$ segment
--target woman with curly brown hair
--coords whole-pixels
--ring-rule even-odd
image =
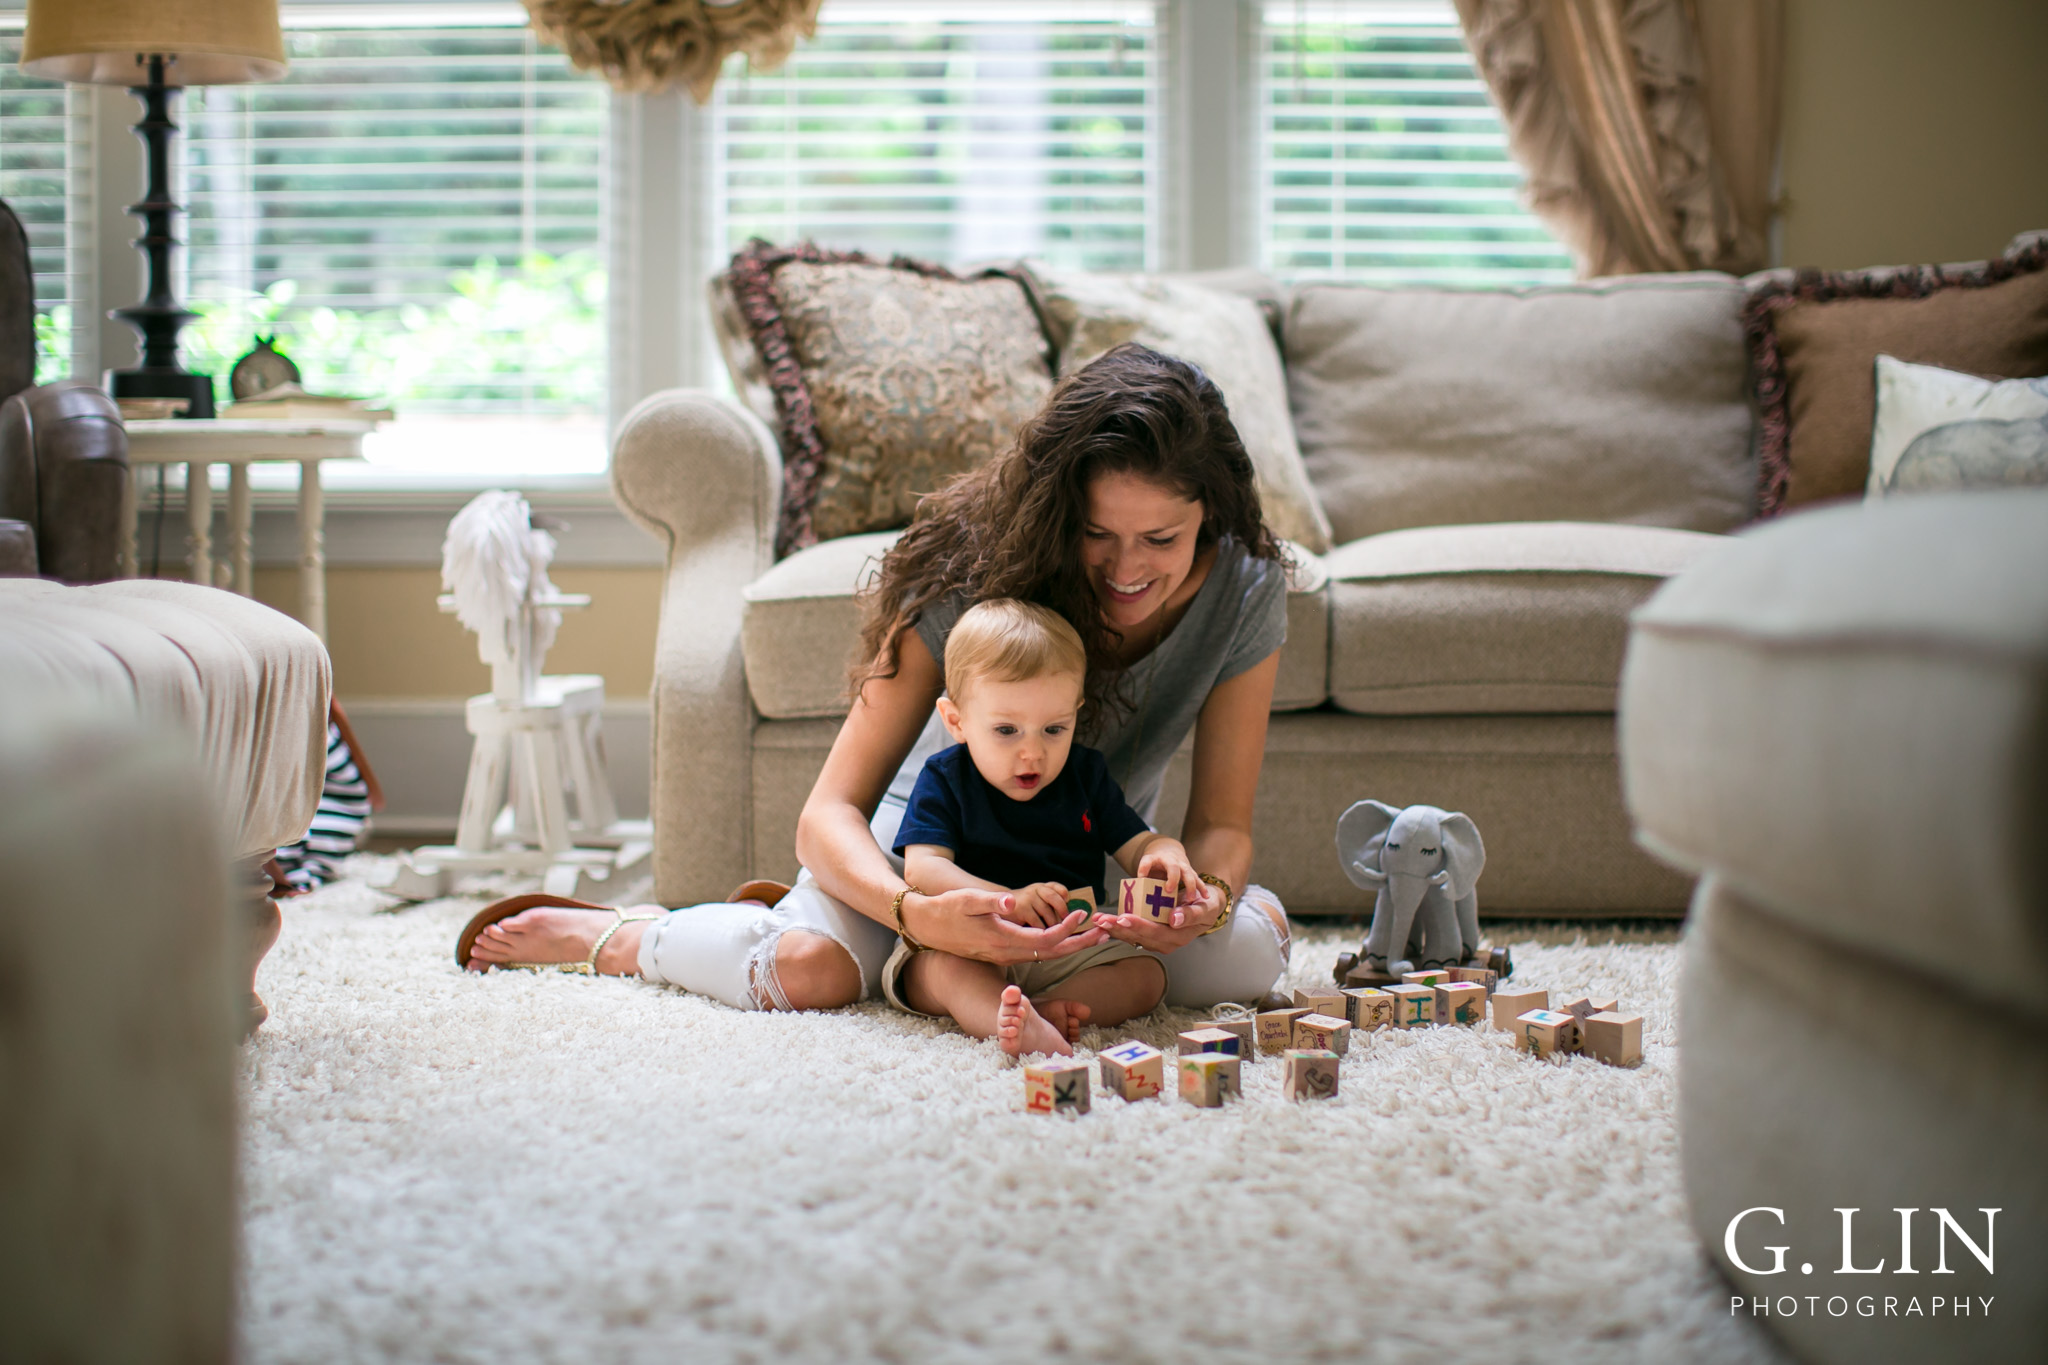
[[[1250,884],[1252,812],[1285,623],[1286,561],[1262,518],[1252,465],[1215,384],[1185,362],[1127,343],[1064,379],[1005,455],[928,496],[862,595],[862,646],[852,678],[852,706],[798,822],[797,852],[805,873],[771,904],[704,905],[639,918],[561,907],[529,909],[480,932],[469,964],[573,962],[684,987],[746,1008],[834,1008],[875,996],[898,939],[998,965],[1056,958],[1115,938],[1161,956],[1167,971],[1166,1003],[1193,1006],[1262,998],[1285,968],[1289,926],[1276,897]],[[907,884],[890,849],[912,783],[927,757],[948,742],[935,714],[948,631],[971,604],[1011,597],[1052,607],[1078,631],[1088,654],[1079,738],[1102,753],[1132,807],[1153,820],[1169,759],[1192,730],[1193,764],[1181,842],[1204,880],[1164,924],[1129,915],[1076,913],[1048,928],[1012,921],[1013,897],[974,888],[927,896]]]

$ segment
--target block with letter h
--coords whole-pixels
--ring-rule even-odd
[[[1105,1091],[1117,1094],[1127,1101],[1156,1097],[1163,1093],[1164,1057],[1160,1051],[1141,1042],[1129,1040],[1100,1054],[1099,1059]]]

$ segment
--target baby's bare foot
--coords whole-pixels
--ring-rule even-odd
[[[1035,1007],[1046,1021],[1063,1035],[1069,1043],[1077,1043],[1080,1030],[1091,1015],[1091,1007],[1076,1001],[1056,999],[1035,1002]]]
[[[999,1006],[997,1037],[1004,1051],[1013,1056],[1035,1053],[1072,1055],[1072,1048],[1062,1026],[1053,1024],[1038,1012],[1016,985],[1005,986]]]

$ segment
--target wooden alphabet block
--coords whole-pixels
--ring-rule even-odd
[[[1441,984],[1447,984],[1451,979],[1449,971],[1444,969],[1425,969],[1406,972],[1402,976],[1402,984],[1426,986],[1432,988]]]
[[[1208,1020],[1198,1027],[1202,1030],[1222,1030],[1233,1034],[1239,1039],[1240,1045],[1236,1054],[1248,1061],[1256,1060],[1256,1026],[1252,1019]]]
[[[1085,1062],[1073,1057],[1054,1057],[1038,1063],[1030,1063],[1025,1066],[1026,1111],[1033,1113],[1050,1113],[1066,1111],[1082,1114],[1090,1112],[1089,1068]]]
[[[1241,1060],[1236,1056],[1213,1052],[1186,1054],[1178,1059],[1179,1073],[1179,1090],[1182,1099],[1201,1107],[1220,1107],[1225,1099],[1241,1095]]]
[[[1480,985],[1489,995],[1498,987],[1499,973],[1488,967],[1467,965],[1449,969],[1453,982],[1466,982]]]
[[[1517,1017],[1516,1022],[1519,1033],[1518,1043],[1522,1049],[1540,1057],[1546,1057],[1555,1052],[1571,1052],[1576,1044],[1577,1021],[1575,1016],[1563,1012],[1544,1009],[1532,1009]]]
[[[1120,883],[1118,913],[1147,919],[1157,923],[1170,924],[1176,903],[1175,898],[1166,891],[1164,880],[1149,878],[1127,878]]]
[[[1099,1059],[1103,1088],[1129,1101],[1161,1096],[1164,1084],[1164,1058],[1161,1051],[1131,1039],[1100,1054]]]
[[[1582,1020],[1589,1017],[1598,1011],[1588,996],[1579,995],[1554,1006],[1558,1011],[1571,1014]]]
[[[1547,1009],[1549,1005],[1549,992],[1543,989],[1504,987],[1495,991],[1491,997],[1492,1022],[1495,1028],[1519,1032],[1516,1022],[1522,1014],[1534,1009]]]
[[[1068,889],[1066,896],[1066,908],[1069,914],[1077,910],[1093,913],[1097,910],[1096,894],[1092,886],[1083,886]]]
[[[1340,989],[1325,990],[1297,990],[1294,994],[1294,1004],[1314,1012],[1344,1018],[1348,1004]]]
[[[1284,1090],[1290,1099],[1297,1100],[1335,1098],[1339,1088],[1340,1059],[1337,1053],[1326,1049],[1288,1049],[1285,1054]]]
[[[1439,1023],[1477,1025],[1485,1019],[1487,994],[1479,983],[1453,981],[1434,988],[1436,1018]]]
[[[1237,1033],[1214,1027],[1205,1026],[1200,1028],[1183,1032],[1178,1035],[1178,1049],[1181,1056],[1206,1052],[1215,1052],[1235,1056],[1242,1056],[1242,1041]]]
[[[1342,1055],[1347,1052],[1351,1027],[1349,1022],[1338,1016],[1319,1014],[1308,1014],[1294,1021],[1292,1028],[1292,1045],[1293,1049],[1327,1050]]]
[[[1279,1054],[1292,1046],[1292,1024],[1298,1019],[1312,1012],[1308,1008],[1297,1007],[1261,1012],[1256,1017],[1256,1032],[1258,1051],[1268,1054]]]
[[[1627,1067],[1637,1065],[1642,1059],[1641,1041],[1642,1017],[1637,1014],[1624,1014],[1612,1011],[1602,1011],[1591,1016],[1580,1024],[1580,1050],[1612,1065]]]
[[[1404,1029],[1426,1026],[1435,1022],[1435,991],[1429,986],[1403,984],[1386,988],[1386,994],[1393,998],[1394,1027]]]
[[[1590,1001],[1594,1013],[1620,1013],[1618,999],[1595,997]]]
[[[1394,998],[1383,990],[1372,988],[1350,988],[1342,992],[1346,1001],[1346,1016],[1357,1031],[1365,1032],[1393,1026]]]

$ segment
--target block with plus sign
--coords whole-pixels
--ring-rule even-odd
[[[1041,1062],[1026,1064],[1025,1069],[1026,1112],[1037,1113],[1071,1112],[1084,1115],[1090,1111],[1089,1068],[1085,1062],[1072,1057],[1054,1057]]]
[[[1100,1053],[1099,1060],[1104,1089],[1130,1102],[1163,1094],[1164,1074],[1164,1055],[1158,1050],[1133,1039]]]
[[[1144,918],[1156,923],[1171,925],[1176,900],[1166,889],[1166,883],[1162,880],[1150,878],[1128,878],[1121,881],[1118,908],[1118,914]]]

